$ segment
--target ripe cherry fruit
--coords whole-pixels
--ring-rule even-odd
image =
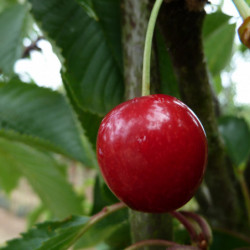
[[[173,97],[161,94],[156,94],[132,99],[117,106],[106,115],[101,124],[99,129],[97,141],[97,156],[101,171],[108,186],[119,199],[133,209],[145,212],[158,213],[166,212],[174,210],[182,206],[191,199],[201,182],[205,171],[207,155],[207,142],[205,132],[200,122],[194,113],[183,103],[179,100]]]

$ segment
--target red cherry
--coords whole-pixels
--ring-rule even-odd
[[[200,122],[194,113],[183,103],[174,97],[161,94],[157,94],[133,99],[119,105],[112,110],[106,115],[101,124],[99,129],[97,141],[97,155],[102,174],[107,184],[116,196],[131,208],[139,211],[157,213],[172,211],[182,206],[191,199],[201,182],[205,171],[207,155],[207,142],[205,132]]]

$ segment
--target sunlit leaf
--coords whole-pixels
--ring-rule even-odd
[[[234,42],[236,24],[229,24],[228,21],[230,17],[220,12],[217,12],[206,16],[203,30],[204,42],[204,49],[208,62],[208,66],[212,74],[215,75],[219,74],[229,63],[232,56],[233,46]]]
[[[1,0],[0,9],[0,13],[6,9],[7,8],[11,6],[12,5],[13,5],[17,4],[18,0]]]
[[[7,161],[6,163],[6,157],[1,157],[1,147],[0,150],[0,186],[6,193],[10,193],[17,185],[21,174],[17,167],[16,168],[16,164],[11,161]]]
[[[213,79],[213,85],[217,94],[221,93],[221,92],[223,89],[221,77],[220,75],[216,75]]]
[[[22,144],[0,138],[0,170],[9,168],[9,171],[13,171],[14,176],[16,172],[26,178],[34,190],[39,196],[43,202],[43,204],[53,212],[57,217],[62,218],[71,214],[79,214],[82,212],[81,201],[76,195],[71,186],[62,172],[59,165],[49,155]]]

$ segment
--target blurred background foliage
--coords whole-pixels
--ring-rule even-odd
[[[102,117],[113,107],[124,100],[123,68],[119,1],[80,0],[76,1],[41,0],[1,0],[0,5],[0,205],[2,209],[9,210],[26,219],[28,228],[39,222],[55,219],[62,219],[72,214],[86,216],[69,218],[68,224],[50,224],[52,228],[58,228],[57,235],[46,235],[42,240],[36,237],[46,224],[42,224],[25,236],[24,246],[18,241],[9,242],[9,249],[28,249],[33,239],[38,246],[44,240],[50,248],[57,242],[62,242],[64,234],[78,232],[90,216],[101,210],[104,206],[114,204],[117,200],[104,183],[98,172],[95,150],[96,133]],[[228,155],[232,161],[236,172],[249,172],[250,134],[249,130],[250,116],[250,101],[242,103],[236,91],[238,82],[232,75],[240,66],[239,61],[249,62],[250,51],[240,44],[236,36],[237,18],[224,14],[222,9],[223,1],[218,1],[207,6],[208,12],[203,28],[204,50],[215,96],[221,107],[218,113],[218,122]],[[98,245],[98,249],[121,249],[130,242],[128,216],[126,210],[118,212],[115,216],[108,217],[89,231],[76,245],[76,249]],[[49,83],[53,89],[43,87],[28,73],[18,71],[16,66],[26,60],[32,60],[32,53],[45,53],[41,47],[45,43],[49,43],[60,62],[62,85],[55,87],[53,82]],[[158,60],[161,83],[161,92],[179,97],[178,89],[168,53],[161,35],[156,32],[156,49],[160,51]],[[214,243],[210,249],[222,249],[222,244],[227,244],[224,249],[231,249],[244,246],[248,240],[232,233],[219,230],[214,231]],[[35,203],[14,207],[11,202],[13,195],[18,190],[26,190],[31,200],[35,198]],[[198,206],[194,199],[186,205],[186,209],[197,210]],[[179,233],[178,240],[186,241],[176,221]],[[242,78],[250,79],[249,70]],[[243,183],[241,185],[250,185],[249,179]],[[169,65],[167,73],[163,66]],[[40,75],[47,74],[42,71]]]

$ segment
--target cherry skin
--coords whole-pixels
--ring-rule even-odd
[[[132,99],[117,106],[106,115],[101,123],[98,133],[97,142],[97,156],[100,168],[104,178],[111,191],[122,201],[132,209],[144,212],[159,213],[168,212],[176,209],[182,206],[191,199],[201,182],[206,168],[207,152],[207,142],[205,132],[200,122],[192,110],[179,100],[174,97],[161,94],[156,94]]]

